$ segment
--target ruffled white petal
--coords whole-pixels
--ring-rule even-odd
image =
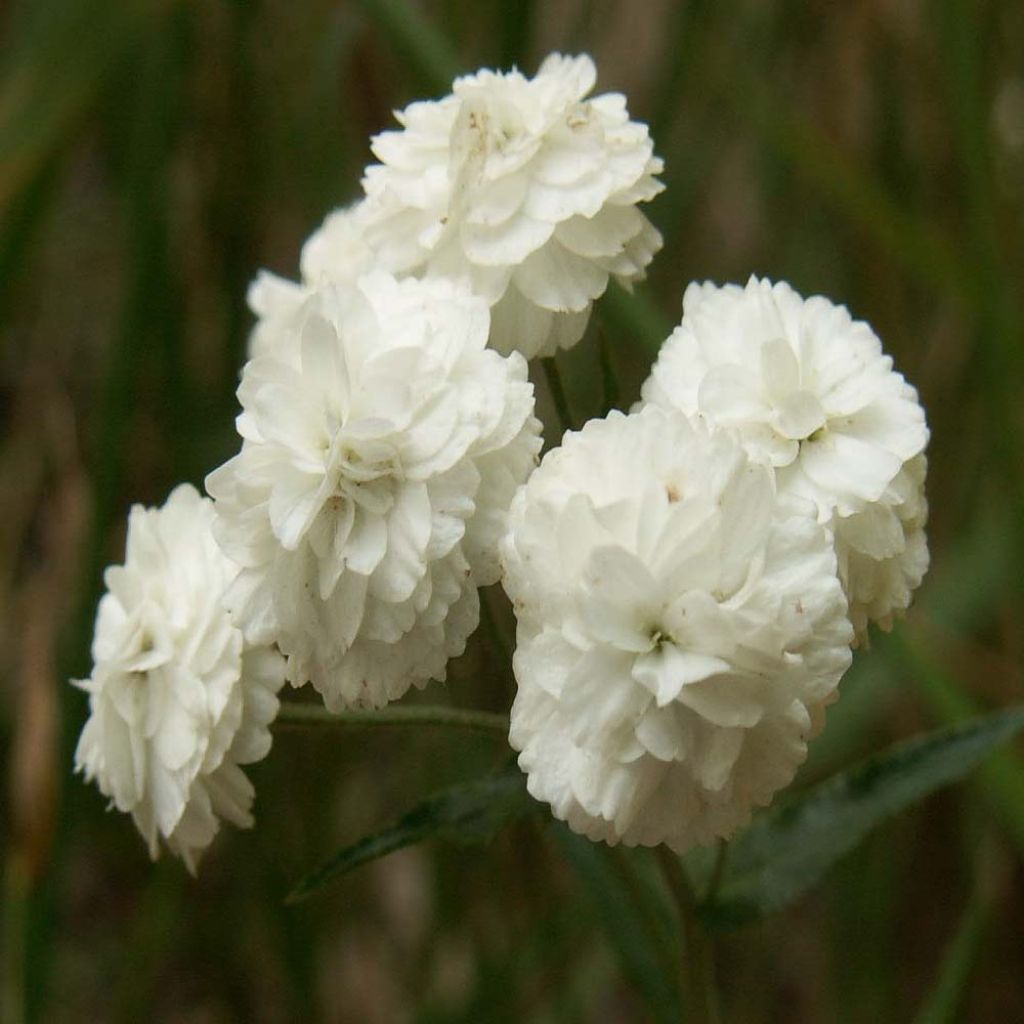
[[[530,358],[571,346],[582,336],[593,300],[603,293],[611,275],[627,286],[642,278],[662,239],[636,205],[659,193],[661,162],[654,157],[646,126],[630,121],[622,96],[587,97],[597,77],[591,58],[553,55],[530,80],[518,72],[482,72],[456,80],[451,95],[434,103],[415,103],[396,115],[404,130],[384,132],[373,140],[373,150],[380,163],[367,168],[363,183],[367,198],[361,208],[362,241],[372,250],[379,265],[395,273],[468,278],[494,309],[492,345],[502,352],[517,350]]]
[[[310,289],[285,337],[275,339],[246,367],[239,391],[243,440],[240,453],[208,477],[207,486],[217,503],[217,537],[242,567],[227,593],[227,605],[247,638],[273,640],[287,657],[287,676],[295,686],[311,681],[332,710],[355,705],[379,706],[444,673],[448,659],[460,653],[478,620],[477,586],[496,582],[499,544],[511,495],[533,468],[541,437],[525,362],[517,353],[507,358],[487,348],[488,305],[462,285],[442,279],[397,279],[377,270],[350,287],[326,284]]]
[[[514,669],[519,689],[512,710],[510,738],[532,793],[574,829],[594,839],[645,845],[666,843],[678,851],[731,834],[791,779],[850,659],[851,628],[830,534],[809,503],[776,497],[772,470],[751,461],[733,437],[672,411],[650,407],[628,417],[615,413],[567,436],[519,491],[513,503],[508,534],[502,545],[504,584],[517,612],[518,630]]]
[[[277,711],[277,693],[284,681],[284,659],[269,647],[247,647],[220,601],[236,569],[212,538],[213,505],[189,485],[178,486],[161,509],[134,508],[130,516],[124,565],[107,570],[108,592],[100,602],[93,645],[94,665],[91,677],[80,684],[90,695],[90,716],[83,729],[75,755],[76,766],[122,811],[131,814],[155,858],[161,840],[193,870],[225,818],[243,827],[251,825],[252,787],[238,766],[262,759],[270,749],[269,726]]]
[[[709,423],[734,429],[750,455],[775,467],[779,492],[813,501],[820,521],[833,527],[840,571],[858,638],[864,639],[870,620],[888,628],[893,616],[906,608],[927,567],[923,454],[929,434],[916,393],[896,371],[867,324],[852,319],[846,309],[817,296],[805,300],[786,284],[751,278],[746,287],[691,283],[683,298],[683,321],[664,345],[643,393],[644,402],[703,416]]]

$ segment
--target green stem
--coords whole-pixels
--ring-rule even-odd
[[[458,728],[507,736],[509,725],[507,717],[498,713],[437,706],[391,706],[377,710],[357,709],[333,714],[320,705],[284,701],[281,706],[275,723],[288,727],[318,727],[363,728],[421,726],[432,727]]]
[[[502,617],[500,609],[494,607],[494,602],[500,598],[500,588],[488,587],[480,590],[481,606],[481,620],[493,637],[499,648],[503,664],[510,666],[515,646],[515,639],[513,634],[508,630]]]
[[[719,838],[717,846],[715,859],[710,877],[702,900],[706,904],[714,900],[721,883],[728,854],[728,844],[726,840]]]
[[[572,429],[573,422],[567,398],[555,357],[552,356],[541,360],[551,398],[563,430],[567,431]]]
[[[631,863],[620,846],[606,846],[607,859],[616,873],[636,910],[667,975],[671,975],[674,968],[674,958],[678,953],[678,949],[673,950],[671,943],[665,941],[666,935],[664,925],[659,922],[657,911],[651,900],[651,893],[646,892]],[[683,1000],[687,997],[687,989],[678,993]]]
[[[697,902],[692,885],[679,858],[668,847],[661,845],[655,850],[661,871],[675,903],[684,934],[685,948],[681,968],[681,975],[687,1011],[687,1020],[693,1024],[719,1024],[720,1018],[714,971],[713,949],[709,937],[704,930],[697,913]]]

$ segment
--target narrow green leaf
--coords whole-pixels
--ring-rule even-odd
[[[885,636],[877,646],[877,655],[888,659],[898,672],[912,680],[934,715],[945,724],[952,725],[974,720],[978,712],[977,703],[953,673],[936,657],[927,652],[935,650],[932,639],[926,635],[916,636],[908,622],[905,628]],[[1011,750],[999,750],[980,770],[977,782],[998,819],[1019,852],[1024,853],[1024,768],[1020,757]]]
[[[790,903],[816,883],[833,864],[882,821],[944,785],[961,779],[991,751],[1024,727],[1024,707],[1016,707],[906,741],[834,777],[765,814],[732,844],[725,878],[714,901],[701,909],[708,927],[725,928],[758,919]]]
[[[675,960],[682,954],[672,940],[671,927],[661,916],[658,901],[638,871],[630,883],[623,879],[623,864],[618,858],[629,855],[574,834],[561,823],[549,830],[559,848],[585,888],[626,976],[634,985],[649,1007],[652,1019],[660,1024],[675,1024],[680,1018],[679,994],[672,980],[677,972]]]
[[[431,796],[398,820],[394,825],[344,848],[299,882],[285,900],[290,904],[302,901],[350,871],[399,849],[433,838],[465,843],[485,843],[510,821],[541,811],[539,806],[527,793],[524,776],[515,768],[486,777],[451,787]]]

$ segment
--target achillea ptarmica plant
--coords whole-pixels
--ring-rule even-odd
[[[580,340],[594,300],[604,293],[611,276],[627,287],[641,279],[662,238],[636,206],[663,190],[656,176],[662,170],[645,125],[630,120],[623,95],[606,94],[587,99],[597,79],[592,59],[552,54],[532,79],[515,70],[505,73],[484,70],[455,80],[451,94],[436,102],[415,102],[396,115],[403,128],[376,135],[371,145],[379,163],[367,168],[363,183],[367,197],[362,233],[380,266],[397,274],[464,276],[492,308],[491,345],[503,354],[517,349],[528,358],[547,356]]]
[[[839,566],[859,640],[864,640],[869,620],[888,628],[894,615],[905,609],[928,567],[923,453],[930,436],[916,392],[896,370],[871,328],[822,296],[804,299],[788,285],[751,278],[746,287],[690,284],[684,295],[682,322],[665,344],[642,393],[645,402],[702,416],[708,423],[735,431],[750,454],[775,468],[779,493],[806,497],[817,506],[819,519],[834,529]]]
[[[288,660],[288,679],[297,686],[311,680],[331,711],[353,706],[378,707],[433,678],[444,678],[447,660],[461,653],[479,618],[477,588],[499,578],[498,547],[512,494],[534,466],[541,438],[525,361],[516,353],[506,358],[487,348],[487,304],[451,281],[402,280],[378,272],[360,278],[356,288],[325,286],[313,291],[290,322],[291,337],[274,343],[247,365],[239,391],[241,452],[206,479],[217,508],[216,536],[241,569],[226,598],[230,609],[251,643],[276,642]]]
[[[752,461],[733,437],[672,411],[649,407],[628,417],[616,412],[566,436],[561,447],[550,452],[515,498],[503,547],[504,582],[518,617],[518,640],[514,663],[518,692],[512,709],[510,739],[533,796],[550,804],[554,815],[592,839],[647,845],[666,843],[676,851],[730,835],[792,778],[850,660],[851,629],[831,538],[806,501],[776,499],[771,469]]]
[[[252,826],[253,787],[239,766],[265,758],[272,744],[268,727],[278,711],[277,693],[284,681],[284,659],[269,647],[248,648],[219,601],[235,570],[212,537],[213,505],[188,485],[180,485],[161,509],[132,508],[124,564],[106,570],[107,591],[99,605],[95,630],[92,675],[77,684],[89,694],[90,714],[78,742],[74,763],[120,811],[131,814],[155,858],[161,841],[193,870],[225,819],[240,827]]]

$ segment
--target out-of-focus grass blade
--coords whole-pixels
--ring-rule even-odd
[[[448,37],[423,15],[420,9],[405,0],[361,0],[362,6],[399,53],[407,59],[424,85],[439,92],[447,93],[453,80],[463,69]]]
[[[745,119],[760,137],[801,173],[826,197],[900,263],[909,274],[944,292],[958,297],[964,304],[973,305],[976,297],[962,260],[947,237],[929,223],[920,221],[904,209],[884,188],[811,125],[789,113],[767,83],[732,62],[729,66],[728,82],[723,84],[722,92],[737,114]]]
[[[0,226],[0,321],[5,318],[12,293],[18,283],[28,271],[30,261],[27,255],[31,249],[39,227],[46,214],[58,180],[61,163],[57,157],[53,157],[40,166],[32,178],[8,206]]]
[[[549,830],[561,851],[583,885],[620,960],[623,970],[646,1001],[654,1021],[660,1024],[675,1024],[680,1018],[679,994],[671,983],[676,971],[670,963],[666,969],[666,955],[680,955],[679,950],[673,950],[671,935],[651,926],[652,916],[644,912],[644,903],[632,897],[612,859],[618,854],[602,844],[594,843],[573,833],[561,823]]]
[[[976,892],[966,907],[961,922],[944,955],[937,981],[926,1002],[914,1019],[914,1024],[954,1024],[964,997],[970,974],[975,964],[990,914],[990,908],[982,904]]]
[[[497,5],[501,15],[501,48],[502,66],[507,69],[515,64],[521,64],[527,56],[537,0],[520,0],[514,3],[504,0]]]
[[[974,257],[966,269],[971,270],[990,313],[987,341],[999,347],[1002,358],[1019,370],[1022,354],[1015,328],[1012,306],[1003,302],[1005,275],[990,149],[990,101],[983,93],[984,19],[979,17],[970,0],[936,0],[931,24],[935,26],[940,53],[937,67],[946,81],[946,96],[952,115],[954,143],[963,172],[961,177]],[[1000,379],[992,382],[1002,388],[1015,379],[1013,373],[1004,371]]]
[[[939,52],[937,66],[945,80],[945,93],[951,116],[953,142],[962,173],[958,176],[966,218],[966,250],[969,256],[964,272],[969,275],[980,307],[975,340],[982,357],[992,417],[997,426],[991,433],[990,451],[1002,464],[1006,488],[1012,498],[1018,517],[1024,513],[1024,484],[1018,441],[1019,382],[1024,364],[1024,354],[1020,342],[1024,319],[1024,307],[1010,296],[1019,292],[1019,274],[1004,249],[992,164],[990,118],[992,104],[983,87],[983,63],[986,58],[985,23],[968,0],[936,0],[931,5]],[[1024,548],[1018,534],[1013,555],[1019,570],[1024,563]]]
[[[286,902],[292,904],[304,900],[322,890],[326,885],[358,867],[402,848],[433,838],[466,843],[485,843],[503,826],[513,820],[540,812],[540,806],[527,794],[525,776],[517,769],[511,769],[488,777],[448,788],[428,798],[389,827],[344,848],[299,882],[288,895]]]
[[[975,883],[957,928],[944,953],[935,983],[914,1019],[914,1024],[956,1024],[966,996],[971,974],[976,964],[995,909],[997,882],[1000,865],[996,858],[999,851],[989,844],[982,844],[977,854]]]
[[[169,0],[99,0],[86,4],[74,2],[50,5],[52,18],[45,35],[18,49],[15,57],[4,70],[0,93],[0,213],[6,211],[11,203],[34,179],[54,153],[65,144],[78,119],[89,108],[107,72],[149,22],[154,14],[170,6]]]
[[[676,6],[674,16],[666,36],[669,45],[663,45],[653,109],[650,121],[651,134],[657,144],[670,130],[674,119],[684,107],[684,97],[687,80],[704,34],[714,12],[714,5],[707,0],[692,0]]]
[[[711,902],[702,907],[702,914],[710,928],[727,928],[760,918],[787,905],[816,883],[839,858],[853,849],[866,834],[884,820],[945,785],[963,778],[989,753],[1024,727],[1024,705],[902,742],[765,813],[731,845],[724,881]]]

